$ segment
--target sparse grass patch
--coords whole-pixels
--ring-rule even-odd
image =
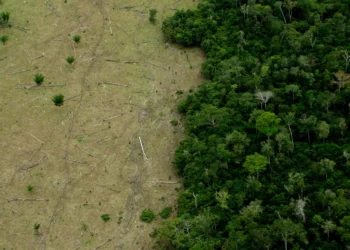
[[[62,106],[64,102],[64,96],[61,94],[57,94],[59,95],[55,95],[52,99],[52,100],[56,106]]]
[[[44,79],[44,76],[42,74],[38,73],[39,74],[35,74],[34,77],[34,82],[39,86],[43,83]]]
[[[164,219],[170,218],[169,217],[172,211],[172,208],[170,207],[165,207],[159,214],[159,216],[163,218]]]
[[[8,40],[8,36],[4,35],[0,37],[0,41],[5,45],[5,44]]]
[[[155,218],[155,216],[154,212],[150,209],[147,209],[143,210],[140,216],[140,220],[144,222],[151,223]]]
[[[102,214],[101,216],[102,220],[106,222],[110,220],[110,215],[108,214]]]

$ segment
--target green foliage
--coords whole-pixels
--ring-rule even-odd
[[[39,234],[39,232],[40,224],[36,223],[34,225],[34,230],[35,234]]]
[[[76,43],[80,43],[81,37],[80,35],[74,35],[73,37],[73,41]]]
[[[106,222],[110,220],[110,215],[108,214],[103,214],[100,216],[103,221]]]
[[[181,95],[185,92],[182,90],[177,90],[176,93],[177,95]]]
[[[349,36],[350,2],[337,0],[331,2],[310,0],[294,1],[222,1],[208,0],[198,4],[197,9],[176,11],[174,15],[165,19],[162,28],[165,40],[179,43],[185,46],[200,45],[206,56],[200,73],[208,79],[180,102],[177,109],[184,115],[186,136],[175,152],[174,163],[182,180],[184,191],[179,194],[177,218],[167,219],[155,235],[163,249],[344,249],[350,245],[350,199],[350,139],[348,127],[349,122],[350,74]]]
[[[264,134],[269,138],[270,137],[278,132],[278,126],[281,120],[281,119],[277,117],[274,113],[268,112],[264,112],[257,118],[256,122],[256,126],[258,130]]]
[[[44,76],[40,73],[36,74],[34,76],[34,82],[39,86],[43,83],[44,79]]]
[[[243,167],[247,169],[250,174],[255,174],[256,172],[258,176],[258,173],[265,170],[268,163],[268,161],[266,157],[257,153],[252,154],[254,155],[248,155],[243,165]]]
[[[10,18],[10,13],[8,12],[2,12],[1,15],[2,20],[4,23],[8,23]]]
[[[64,96],[62,94],[59,94],[55,95],[52,99],[52,100],[56,106],[62,106],[64,102]]]
[[[177,126],[178,125],[178,121],[177,120],[173,120],[170,122],[173,126]]]
[[[68,56],[66,59],[67,63],[71,64],[69,65],[73,64],[73,63],[75,60],[74,56]]]
[[[4,35],[0,37],[0,41],[5,45],[8,40],[8,36]]]
[[[157,10],[155,9],[150,9],[149,12],[149,21],[153,24],[155,23],[156,19]]]
[[[34,187],[32,185],[28,185],[27,188],[28,191],[31,192],[33,191]]]
[[[160,216],[164,219],[170,218],[169,217],[172,211],[172,208],[170,207],[166,207],[159,213],[159,217]]]
[[[144,222],[150,223],[155,219],[155,215],[153,211],[149,209],[144,209],[146,210],[143,210],[140,216],[140,220]]]

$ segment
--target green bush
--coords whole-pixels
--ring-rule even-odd
[[[34,81],[37,85],[41,85],[42,84],[44,80],[44,76],[42,74],[38,73],[39,74],[35,74],[34,77]]]
[[[169,217],[172,211],[172,208],[170,207],[166,207],[158,214],[164,219],[170,218]]]
[[[178,121],[177,120],[173,120],[170,122],[173,126],[177,126],[178,125]]]
[[[150,9],[149,12],[149,21],[153,24],[155,23],[156,19],[157,10],[155,9]]]
[[[4,44],[8,41],[8,36],[4,35],[0,37],[0,41]]]
[[[110,218],[109,214],[102,214],[101,216],[102,220],[106,222],[110,220]]]
[[[81,36],[79,35],[75,35],[74,34],[73,39],[75,43],[79,43],[81,39]]]
[[[52,100],[56,106],[62,106],[64,102],[64,96],[61,94],[57,94],[59,95],[55,95],[52,99]]]
[[[149,209],[145,209],[141,214],[140,216],[140,220],[144,222],[150,223],[154,220],[155,216],[154,212],[153,211]]]
[[[10,13],[8,12],[2,12],[1,15],[2,19],[4,23],[8,23],[8,22],[10,18]]]
[[[27,188],[28,191],[31,192],[32,192],[32,191],[34,187],[32,185],[28,185]]]
[[[72,64],[75,60],[76,59],[72,56],[68,56],[66,59],[66,61],[70,64]]]

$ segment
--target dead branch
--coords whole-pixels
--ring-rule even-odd
[[[142,151],[143,155],[146,160],[148,160],[146,155],[144,149],[141,138],[140,136],[139,139]]]
[[[44,52],[42,55],[37,57],[31,60],[36,60],[44,57],[45,56]]]
[[[18,71],[9,73],[8,75],[13,75],[25,72],[33,70],[31,69],[26,69],[24,70]]]
[[[28,170],[37,166],[41,163],[41,162],[46,156],[45,154],[42,158],[32,165],[31,165],[27,167],[24,167],[20,170]]]
[[[105,61],[112,62],[120,62],[120,60],[119,60],[105,59],[107,60]]]
[[[14,197],[16,198],[7,199],[8,202],[15,201],[49,201],[49,199],[43,198],[20,198]]]
[[[128,85],[121,84],[110,82],[103,81],[102,84],[106,84],[120,86],[125,87],[129,87],[129,83]]]
[[[47,88],[60,87],[66,86],[66,84],[58,84],[56,85],[40,86],[23,86],[19,85],[15,88],[20,89],[24,89],[28,90],[35,89]]]
[[[41,143],[44,144],[44,142],[43,142],[36,137],[32,134],[28,132],[27,133],[33,137],[35,139]]]
[[[166,67],[158,65],[148,62],[150,64],[156,67],[158,67],[168,70],[170,70],[170,67]]]
[[[166,181],[162,181],[154,180],[156,181],[151,181],[152,186],[153,185],[162,184],[178,184],[179,182]]]
[[[94,250],[96,250],[100,248],[109,242],[113,240],[111,239],[107,239],[105,242],[95,248]]]
[[[123,114],[118,115],[114,116],[101,120],[104,121],[108,120],[118,117],[123,116]]]
[[[65,160],[74,162],[82,164],[88,164],[88,162],[84,161],[80,161],[68,158],[69,157],[64,157],[63,159]]]

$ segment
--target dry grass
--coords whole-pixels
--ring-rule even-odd
[[[162,19],[174,12],[169,8],[183,8],[195,6],[196,2],[174,1],[152,1],[148,2],[132,1],[93,0],[43,1],[25,1],[5,0],[1,8],[11,12],[12,29],[2,29],[9,37],[8,43],[0,48],[0,66],[0,132],[1,144],[0,171],[0,198],[2,208],[0,232],[0,247],[8,249],[97,249],[150,249],[154,243],[148,235],[161,220],[146,224],[139,221],[139,214],[147,207],[157,212],[170,205],[175,206],[177,193],[173,190],[178,184],[158,184],[154,181],[178,181],[171,163],[173,151],[181,138],[183,131],[181,126],[173,127],[169,121],[179,118],[175,108],[179,98],[175,93],[178,88],[187,91],[197,85],[200,79],[199,72],[202,55],[198,49],[182,49],[166,44],[162,40],[160,28]],[[35,73],[41,73],[46,77],[42,87],[32,88],[32,80]],[[61,92],[66,97],[63,107],[55,107],[50,98]],[[158,8],[158,20],[155,26],[149,23],[147,14],[150,8]],[[73,47],[72,37],[76,34],[81,34],[81,42]],[[65,57],[74,55],[76,59],[73,65],[66,64]],[[112,219],[106,223],[100,218],[100,214],[109,214]],[[142,154],[139,137],[141,136],[147,159]],[[34,223],[41,224],[37,235],[34,231]],[[28,192],[27,185],[34,185],[33,192]],[[187,54],[193,68],[188,67]],[[120,85],[106,84],[102,82],[112,82]],[[126,6],[137,6],[133,8],[122,8]]]

